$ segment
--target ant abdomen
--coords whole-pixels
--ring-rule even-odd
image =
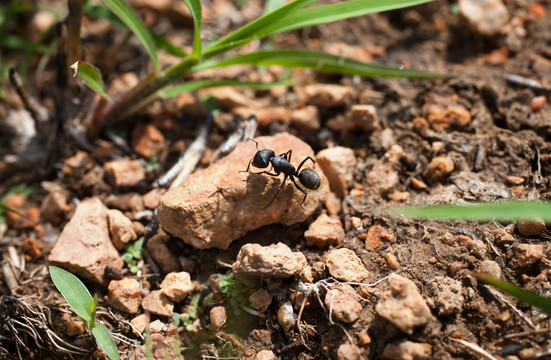
[[[318,174],[314,171],[310,169],[303,169],[298,176],[300,183],[310,190],[315,190],[319,188],[321,184],[321,180]]]

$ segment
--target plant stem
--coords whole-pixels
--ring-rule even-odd
[[[193,66],[198,63],[199,59],[194,56],[188,56],[179,63],[169,69],[159,76],[154,72],[143,79],[132,89],[125,94],[116,102],[105,111],[102,127],[107,127],[115,125],[120,120],[133,114],[139,106],[135,106],[165,86],[179,79],[188,73]]]

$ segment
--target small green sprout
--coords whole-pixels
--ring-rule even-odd
[[[137,260],[141,259],[142,255],[142,250],[143,240],[138,240],[127,244],[124,249],[126,251],[120,256],[124,260],[131,272],[135,274],[138,271]]]
[[[111,360],[119,360],[119,355],[116,346],[108,330],[103,324],[97,323],[95,318],[98,299],[96,294],[92,297],[82,282],[75,276],[67,271],[55,266],[49,266],[50,275],[54,284],[66,300],[70,306],[77,314],[81,318],[85,325],[91,332],[100,348],[104,351]]]
[[[238,317],[241,313],[241,305],[244,305],[247,297],[247,291],[244,285],[240,282],[234,279],[233,273],[228,274],[220,276],[220,292],[226,295],[226,297],[234,315]]]
[[[184,326],[187,332],[194,332],[199,328],[200,324],[200,320],[198,319],[199,313],[199,301],[201,294],[197,292],[192,298],[184,314],[174,313],[172,317],[175,323],[175,326],[179,326],[180,321]]]
[[[156,155],[147,160],[145,159],[143,159],[141,160],[142,164],[147,172],[152,172],[161,169],[161,164],[160,164],[157,156]]]

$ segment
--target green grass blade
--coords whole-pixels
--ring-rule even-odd
[[[248,82],[244,82],[236,80],[202,80],[185,83],[165,88],[160,91],[161,97],[167,99],[181,94],[185,92],[197,91],[197,90],[205,88],[225,86],[234,86],[249,87],[255,89],[269,89],[275,86],[290,86],[295,83],[290,79],[277,82],[270,83]]]
[[[234,41],[230,43],[226,43],[218,44],[219,43],[212,44],[203,50],[203,57],[212,57],[217,55],[222,54],[228,51],[246,44],[254,40],[253,36],[243,39]]]
[[[109,99],[109,97],[106,92],[105,87],[100,70],[91,64],[83,61],[76,61],[71,67],[74,71],[74,77],[78,77],[89,87],[94,91],[99,94],[104,98]]]
[[[128,29],[128,27],[114,14],[107,8],[100,6],[93,5],[87,2],[83,6],[83,11],[87,14],[95,18],[102,19],[106,19],[114,25],[122,29]],[[165,52],[179,57],[184,57],[188,54],[180,48],[171,43],[166,37],[153,31],[154,30],[149,29],[150,34],[155,45],[157,49],[165,51]]]
[[[107,8],[102,6],[94,5],[88,1],[83,4],[83,12],[95,18],[100,19],[104,19],[108,20],[112,24],[122,29],[128,29],[124,22],[123,22],[111,11]]]
[[[200,33],[202,26],[202,11],[201,4],[199,0],[184,0],[192,15],[194,22],[194,33],[193,56],[199,59],[201,57],[202,45]]]
[[[387,211],[391,215],[402,215],[414,218],[448,220],[487,221],[493,220],[500,221],[525,220],[531,220],[543,218],[547,222],[551,222],[551,202],[522,201],[507,201],[509,202],[491,203],[477,203],[466,205],[439,205],[424,207],[414,207],[394,208]]]
[[[324,53],[301,50],[274,50],[270,51],[255,52],[251,54],[241,55],[216,63],[211,62],[202,64],[194,69],[195,70],[228,66],[238,64],[261,65],[278,65],[286,67],[311,68],[326,72],[353,75],[386,77],[419,78],[426,78],[445,77],[446,75],[429,72],[395,68],[379,65],[369,64],[351,59]]]
[[[551,298],[543,297],[535,293],[525,290],[524,289],[514,285],[494,278],[485,274],[477,273],[476,272],[475,277],[481,281],[487,283],[496,287],[516,298],[520,301],[529,304],[538,308],[544,311],[549,314],[551,314]]]
[[[3,47],[11,49],[32,52],[40,53],[44,54],[48,52],[49,48],[46,46],[39,44],[27,41],[17,36],[9,35],[0,36],[0,47]]]
[[[267,14],[276,10],[281,7],[285,5],[285,0],[266,0],[265,5],[263,11],[263,15]]]
[[[353,17],[412,6],[432,1],[434,0],[353,0],[303,9],[292,14],[284,18],[279,19],[266,27],[258,31],[255,35],[261,37],[311,26],[328,23]]]
[[[258,32],[267,27],[274,22],[285,18],[291,14],[320,0],[295,0],[245,25],[234,32],[210,45],[202,51],[205,56],[211,56],[213,55],[212,51],[222,45],[232,44],[236,42],[240,42],[244,39],[251,39],[255,37]]]
[[[93,328],[96,326],[96,312],[98,300],[97,293],[95,293],[90,304],[90,312],[91,316],[90,327]]]
[[[106,327],[102,324],[98,324],[91,329],[92,333],[101,349],[104,351],[111,360],[119,360],[119,355],[118,350],[109,332]]]
[[[92,302],[92,298],[86,287],[84,285],[77,277],[65,270],[55,266],[49,266],[50,275],[54,284],[71,307],[77,314],[87,325],[90,324],[91,317],[90,308],[90,303]]]
[[[123,0],[102,0],[106,6],[124,22],[138,38],[142,43],[149,55],[155,69],[156,70],[160,69],[160,64],[156,54],[155,46],[148,30],[138,18],[128,4]]]
[[[165,36],[158,34],[154,31],[150,31],[150,35],[151,35],[157,49],[162,50],[169,54],[183,58],[187,56],[188,54],[180,48],[171,43]]]
[[[6,211],[8,211],[13,213],[22,217],[24,217],[24,215],[18,211],[9,207],[4,204],[0,202],[0,214]]]

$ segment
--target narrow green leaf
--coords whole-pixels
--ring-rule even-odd
[[[551,314],[551,298],[543,297],[535,293],[525,290],[524,289],[514,285],[497,279],[487,275],[486,274],[476,273],[475,277],[479,280],[494,286],[498,288],[516,298],[520,301],[531,305],[539,308],[549,314]]]
[[[20,216],[23,217],[24,215],[18,211],[9,207],[4,204],[0,202],[0,213],[3,213],[4,211],[8,211]]]
[[[542,218],[547,222],[551,222],[551,202],[522,201],[506,201],[508,202],[490,203],[477,203],[466,205],[439,205],[424,207],[411,207],[395,208],[388,210],[388,213],[394,215],[403,215],[409,217],[427,219],[450,220],[485,221],[489,221],[493,220],[500,221],[525,220],[532,220]]]
[[[202,11],[201,4],[199,0],[184,0],[192,15],[194,22],[194,37],[193,52],[193,56],[199,59],[201,56],[202,44],[201,40],[200,31],[202,27]]]
[[[212,56],[212,50],[217,48],[221,45],[226,44],[233,44],[239,41],[238,45],[244,39],[252,39],[260,31],[274,22],[285,18],[294,12],[299,10],[320,0],[295,0],[245,25],[234,32],[210,45],[206,48],[203,51],[204,56]]]
[[[221,67],[238,64],[263,65],[278,65],[287,67],[310,68],[325,72],[353,75],[385,77],[420,78],[437,78],[444,77],[447,75],[429,72],[395,68],[379,65],[369,64],[351,59],[320,52],[316,52],[301,50],[274,50],[272,51],[264,51],[238,56],[219,62],[204,62],[195,67],[194,71],[210,68]]]
[[[262,37],[279,33],[316,25],[323,24],[368,14],[407,7],[429,2],[434,0],[352,0],[303,9],[299,11],[295,12],[284,18],[278,19],[254,34],[258,37]]]
[[[104,351],[111,360],[119,360],[119,355],[118,350],[109,332],[106,327],[102,324],[98,324],[91,329],[92,333],[101,349]]]
[[[158,34],[154,31],[150,31],[150,33],[157,49],[163,50],[167,53],[183,58],[187,56],[188,54],[180,48],[171,43],[165,36]]]
[[[93,17],[100,19],[104,19],[108,20],[112,24],[122,29],[128,29],[124,22],[123,22],[111,11],[107,8],[102,6],[92,4],[88,1],[83,4],[83,12]]]
[[[92,302],[92,298],[86,287],[84,285],[77,277],[65,270],[55,266],[49,266],[50,275],[54,284],[71,307],[86,324],[90,324],[91,317],[90,308],[90,303]]]
[[[128,29],[128,27],[114,14],[107,8],[102,6],[93,5],[86,1],[83,7],[83,11],[87,14],[95,18],[101,19],[105,19],[109,21],[114,25],[122,29]],[[180,57],[184,58],[188,54],[180,48],[171,43],[166,37],[162,35],[157,33],[150,28],[149,31],[156,48],[164,51],[167,53]]]
[[[224,43],[220,44],[216,43],[210,45],[205,49],[203,51],[203,57],[211,57],[228,52],[228,51],[246,44],[254,40],[253,36],[243,39],[234,41],[229,43]]]
[[[91,315],[90,328],[94,328],[96,325],[96,311],[98,300],[97,293],[95,293],[90,304],[90,313]]]
[[[285,0],[267,0],[264,7],[263,11],[263,15],[267,14],[274,11],[279,8],[285,5]]]
[[[235,80],[199,80],[197,81],[189,82],[165,88],[160,91],[161,97],[167,99],[181,94],[185,92],[197,91],[197,90],[205,88],[225,86],[236,86],[249,87],[255,89],[269,89],[275,86],[291,86],[294,82],[291,80],[285,80],[277,82],[269,83],[247,82],[243,82]]]
[[[102,96],[107,99],[110,99],[106,92],[105,87],[100,70],[96,67],[89,63],[82,61],[76,61],[71,67],[74,71],[74,77],[78,76],[84,83],[94,91]]]
[[[25,51],[40,53],[46,53],[50,50],[48,47],[37,43],[33,43],[23,39],[17,36],[9,35],[5,35],[0,36],[0,47],[10,48],[11,49]]]
[[[157,57],[154,44],[149,32],[130,7],[124,0],[102,0],[106,6],[124,22],[138,38],[142,43],[149,55],[155,69],[156,71],[161,67]]]

